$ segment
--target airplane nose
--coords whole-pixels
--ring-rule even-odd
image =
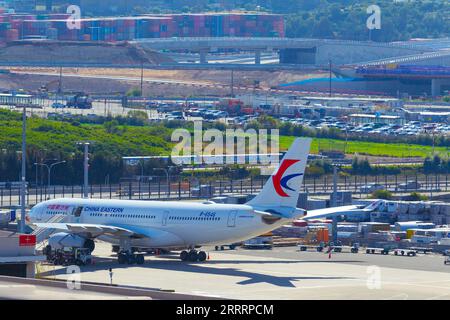
[[[26,223],[30,223],[34,222],[34,221],[36,217],[37,210],[39,210],[39,206],[37,205],[36,205],[26,214],[25,219]]]

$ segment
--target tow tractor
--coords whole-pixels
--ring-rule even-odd
[[[49,245],[44,248],[43,253],[47,257],[47,261],[56,265],[64,265],[62,266],[75,265],[73,264],[80,266],[92,264],[92,257],[90,249],[86,248],[66,247],[54,250]]]
[[[396,255],[396,256],[400,255],[405,256],[403,255],[412,256],[416,256],[417,252],[416,250],[404,249],[394,249],[394,255]]]
[[[444,263],[445,265],[450,264],[450,250],[445,250],[444,255],[445,256]]]

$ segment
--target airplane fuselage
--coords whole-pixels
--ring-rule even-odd
[[[43,223],[59,219],[57,222],[115,226],[134,230],[146,236],[142,238],[131,239],[132,246],[155,248],[190,247],[206,245],[220,245],[243,241],[270,231],[286,223],[289,219],[281,219],[270,224],[263,220],[260,214],[255,213],[253,207],[246,205],[218,204],[213,202],[174,202],[122,200],[80,199],[56,199],[43,202],[35,206],[29,214],[29,221],[33,223]],[[118,238],[103,235],[98,238],[114,244],[119,244]]]

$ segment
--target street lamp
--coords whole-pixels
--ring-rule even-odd
[[[174,166],[170,166],[166,169],[167,168],[154,168],[154,170],[161,170],[165,172],[166,174],[167,183],[168,191],[168,195],[170,198],[170,171],[173,167]]]
[[[141,180],[143,178],[144,174],[144,168],[143,161],[134,159],[132,159],[127,161],[128,165],[134,166],[138,164],[140,167],[141,174],[139,180]]]
[[[44,163],[34,163],[34,165],[39,166],[43,166],[47,168],[48,176],[48,189],[51,185],[51,171],[54,166],[61,164],[66,163],[66,161],[58,161],[60,162],[53,163],[49,165]]]

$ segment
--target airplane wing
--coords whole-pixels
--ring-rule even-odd
[[[335,215],[350,214],[360,213],[365,212],[363,208],[362,210],[359,206],[353,205],[349,206],[345,206],[328,208],[312,210],[307,212],[306,216],[305,216],[300,219],[306,220],[319,219],[329,217],[331,217]]]
[[[306,220],[319,219],[328,217],[332,217],[336,215],[359,215],[377,210],[380,206],[384,205],[385,201],[383,200],[375,200],[367,206],[355,205],[334,207],[314,210],[308,211],[306,215],[300,218],[301,219]]]
[[[148,236],[143,233],[126,228],[116,226],[95,224],[71,223],[34,223],[32,224],[39,228],[49,229],[53,229],[65,231],[76,234],[83,235],[90,238],[95,238],[102,235],[108,235],[118,237],[125,237],[142,238]]]

